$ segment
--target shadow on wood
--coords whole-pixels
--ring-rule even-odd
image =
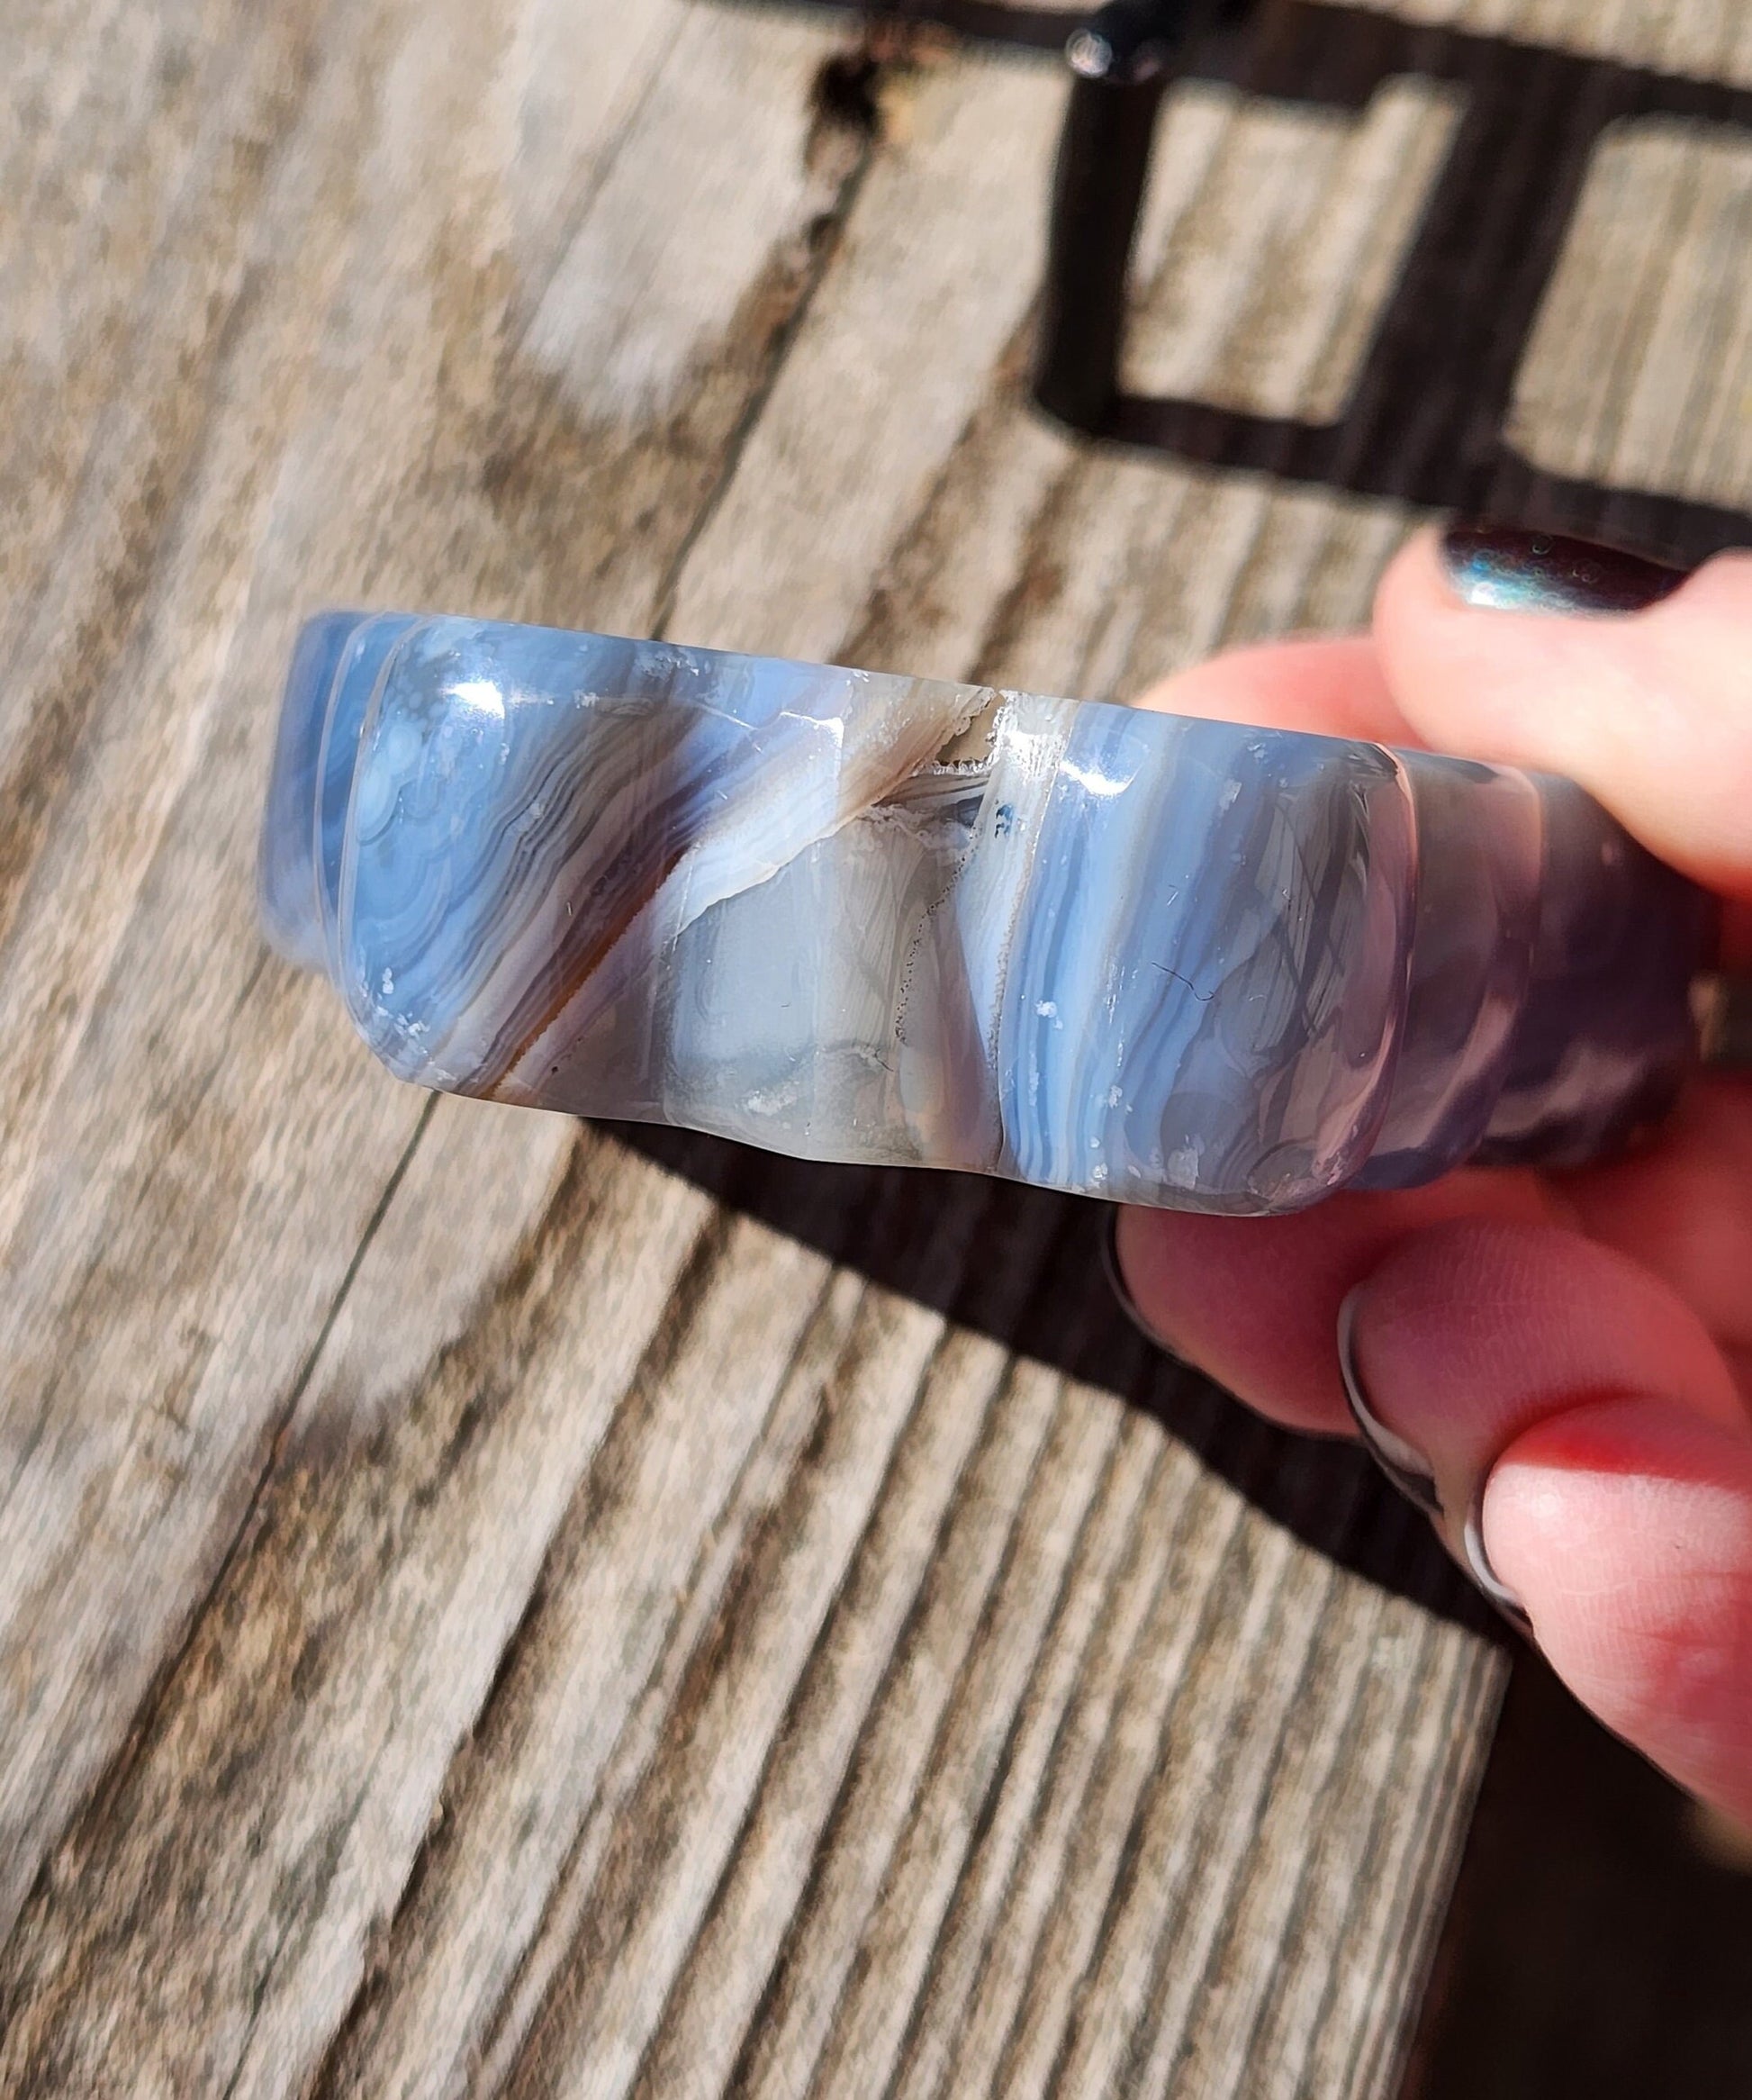
[[[1752,139],[1752,90],[1537,42],[1321,0],[1233,0],[1163,68],[1130,84],[1066,74],[1066,120],[1059,153],[1034,380],[1036,403],[1083,436],[1199,465],[1621,542],[1689,566],[1752,541],[1752,515],[1741,504],[1550,471],[1522,456],[1508,435],[1515,389],[1599,147],[1616,126],[1658,118]],[[1460,98],[1458,131],[1379,316],[1343,413],[1332,422],[1255,413],[1198,398],[1128,392],[1121,373],[1133,301],[1131,271],[1159,116],[1168,90],[1179,80],[1224,84],[1266,101],[1359,117],[1393,80],[1438,82]],[[1056,52],[1090,10],[1006,5],[1000,0],[891,0],[863,14],[891,29],[934,27],[1037,64]],[[837,14],[844,0],[797,0]]]
[[[1453,1568],[1425,1523],[1381,1480],[1359,1449],[1347,1444],[1291,1435],[1263,1422],[1199,1374],[1149,1346],[1116,1307],[1105,1273],[1102,1247],[1106,1206],[1021,1185],[938,1172],[857,1167],[790,1160],[700,1134],[651,1125],[604,1125],[625,1145],[721,1200],[894,1291],[1148,1413],[1265,1515],[1339,1564],[1475,1632],[1495,1632],[1497,1623]]]

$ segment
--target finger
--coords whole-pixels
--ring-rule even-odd
[[[1588,788],[1658,855],[1724,893],[1752,900],[1752,555],[1723,555],[1673,590],[1674,575],[1649,571],[1638,584],[1634,566],[1576,544],[1514,532],[1422,534],[1391,565],[1377,595],[1375,632],[1391,693],[1423,741],[1446,751],[1569,774]],[[1664,590],[1645,611],[1577,611],[1579,606],[1624,602]]]
[[[1531,1617],[1540,1646],[1576,1694],[1603,1720],[1688,1788],[1744,1821],[1752,1816],[1752,1453],[1745,1441],[1657,1400],[1628,1398],[1585,1404],[1528,1431],[1496,1462],[1484,1500],[1483,1533],[1500,1576],[1533,1600]]]
[[[1287,1426],[1327,1434],[1349,1426],[1330,1342],[1344,1295],[1402,1239],[1429,1224],[1465,1219],[1563,1224],[1581,1229],[1659,1278],[1690,1307],[1733,1365],[1752,1361],[1752,1080],[1716,1076],[1688,1090],[1658,1144],[1621,1159],[1566,1174],[1551,1184],[1526,1171],[1460,1171],[1429,1187],[1386,1195],[1344,1194],[1292,1217],[1234,1219],[1141,1209],[1122,1211],[1115,1226],[1115,1253],[1133,1317],[1157,1341],[1210,1373],[1261,1412]]]
[[[1147,689],[1136,704],[1158,711],[1269,728],[1287,729],[1402,745],[1419,740],[1390,693],[1373,640],[1364,635],[1295,639],[1239,648],[1192,666]]]
[[[1752,1353],[1752,1079],[1722,1074],[1693,1083],[1661,1130],[1658,1145],[1562,1176],[1563,1193],[1578,1226],[1663,1280],[1702,1320],[1720,1346],[1731,1353]]]
[[[1115,1255],[1133,1316],[1152,1338],[1205,1371],[1259,1412],[1287,1426],[1319,1434],[1350,1435],[1353,1429],[1333,1346],[1339,1310],[1349,1292],[1408,1235],[1454,1218],[1548,1221],[1559,1214],[1538,1177],[1522,1171],[1459,1172],[1425,1188],[1394,1193],[1341,1195],[1293,1217],[1231,1218],[1137,1208],[1120,1210],[1115,1227]]]
[[[1652,1394],[1743,1436],[1748,1431],[1744,1404],[1720,1351],[1693,1313],[1665,1285],[1626,1257],[1554,1224],[1469,1219],[1440,1224],[1401,1238],[1349,1299],[1343,1326],[1354,1406],[1361,1392],[1367,1415],[1422,1455],[1455,1550],[1479,1487],[1500,1452],[1537,1421],[1585,1399]]]
[[[1407,748],[1427,744],[1467,756],[1515,756],[1507,743],[1492,751],[1483,743],[1462,693],[1458,721],[1449,722],[1450,709],[1426,726],[1398,702],[1375,641],[1367,636],[1296,639],[1241,647],[1199,664],[1147,688],[1136,704],[1164,711],[1373,740]],[[1729,907],[1724,932],[1724,960],[1735,968],[1752,968],[1752,901]],[[1394,629],[1411,657],[1417,656],[1417,611],[1410,597],[1401,597],[1402,570],[1417,560],[1414,551],[1388,573],[1381,603],[1396,622],[1408,604],[1410,629]],[[1536,756],[1516,761],[1561,768],[1557,760]],[[1418,698],[1415,706],[1443,705]]]
[[[1431,1511],[1447,1541],[1488,1591],[1522,1612],[1551,1661],[1600,1716],[1687,1783],[1737,1811],[1752,1803],[1752,1433],[1727,1365],[1687,1307],[1628,1260],[1556,1227],[1471,1224],[1438,1227],[1401,1243],[1350,1301],[1350,1362],[1358,1397],[1391,1468]]]

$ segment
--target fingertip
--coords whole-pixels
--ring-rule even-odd
[[[1407,692],[1425,711],[1431,703],[1422,690],[1424,665],[1434,642],[1453,643],[1467,650],[1477,629],[1472,622],[1458,617],[1468,611],[1452,587],[1441,558],[1440,530],[1432,526],[1419,530],[1401,547],[1385,568],[1376,589],[1371,624],[1385,681],[1403,711]],[[1458,756],[1487,758],[1493,755],[1478,749],[1458,750]]]
[[[1385,675],[1395,700],[1422,742],[1459,756],[1571,775],[1595,794],[1652,850],[1701,881],[1731,894],[1752,898],[1752,838],[1743,815],[1752,795],[1752,711],[1746,707],[1746,665],[1752,656],[1752,556],[1724,554],[1640,610],[1629,610],[1630,559],[1597,549],[1607,579],[1597,611],[1582,610],[1576,589],[1462,590],[1437,531],[1418,533],[1388,566],[1377,592],[1374,629]]]
[[[1407,608],[1413,611],[1431,599],[1439,605],[1450,597],[1440,561],[1440,528],[1428,524],[1413,532],[1388,560],[1377,584],[1370,629],[1378,638],[1384,621],[1397,620]]]
[[[1661,1141],[1563,1174],[1562,1188],[1581,1228],[1664,1281],[1698,1314],[1720,1346],[1752,1349],[1752,1078],[1719,1072],[1701,1077],[1685,1089],[1662,1131]]]
[[[1285,1426],[1321,1435],[1352,1433],[1335,1344],[1339,1308],[1352,1289],[1383,1263],[1395,1245],[1432,1225],[1460,1217],[1543,1218],[1550,1215],[1546,1190],[1531,1172],[1462,1171],[1420,1190],[1377,1195],[1340,1195],[1292,1217],[1227,1219],[1166,1210],[1122,1209],[1115,1233],[1114,1255],[1141,1326],[1175,1353],[1195,1363],[1247,1404]]]
[[[1368,1274],[1354,1321],[1359,1362],[1389,1426],[1426,1451],[1443,1474],[1460,1483],[1480,1480],[1497,1453],[1530,1426],[1587,1397],[1639,1391],[1660,1392],[1721,1427],[1743,1428],[1745,1409],[1718,1346],[1694,1310],[1639,1262],[1559,1224],[1499,1216],[1460,1217],[1402,1238]],[[1457,1490],[1447,1506],[1462,1509],[1470,1498]]]
[[[1492,1471],[1482,1501],[1482,1530],[1492,1569],[1522,1602],[1542,1651],[1576,1695],[1608,1724],[1693,1789],[1742,1817],[1752,1808],[1752,1441],[1665,1398],[1627,1395],[1583,1403],[1532,1425],[1505,1450]]]
[[[1315,1435],[1344,1434],[1350,1422],[1331,1338],[1337,1308],[1367,1253],[1331,1204],[1291,1218],[1239,1219],[1138,1209],[1123,1210],[1115,1237],[1115,1254],[1140,1325],[1165,1347],[1194,1363],[1243,1402],[1283,1426]]]

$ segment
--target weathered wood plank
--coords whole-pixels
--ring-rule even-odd
[[[1045,195],[1061,86],[1042,64],[988,58],[927,68],[907,85],[907,147],[873,165],[824,298],[810,306],[771,401],[750,435],[726,496],[689,557],[667,625],[679,641],[748,635],[751,647],[803,657],[831,657],[867,599],[871,574],[902,540],[1032,303],[1039,276]]]
[[[811,1438],[819,1432],[861,1309],[861,1286],[774,1236],[756,1235],[734,1249],[649,1416],[618,1423],[599,1461],[603,1485],[582,1501],[551,1549],[541,1602],[520,1633],[484,1728],[447,1780],[446,1829],[383,1956],[397,1980],[367,1996],[330,2073],[329,2090],[377,2091],[405,2084],[411,2065],[454,2072],[477,2053],[489,2067],[511,2059],[576,1928],[583,1897],[625,1806],[650,1765],[662,1731],[746,1574],[743,1562],[772,1524]],[[737,1378],[735,1425],[722,1408],[725,1364],[754,1357],[779,1373],[769,1394]],[[799,1327],[792,1354],[781,1356],[787,1336],[765,1311],[775,1296],[795,1306]],[[632,1616],[633,1633],[607,1650],[601,1633]]]
[[[1552,45],[1622,62],[1741,86],[1752,84],[1752,23],[1739,0],[1386,0],[1379,11],[1407,18]]]
[[[229,170],[258,101],[305,71],[306,128],[290,131],[256,216],[209,170],[182,171],[191,249],[253,247],[255,276],[212,325],[225,347],[202,362],[185,339],[212,303],[140,293],[130,335],[109,354],[115,456],[85,470],[95,513],[123,511],[173,439],[195,448],[178,501],[140,555],[152,588],[123,601],[75,518],[49,527],[73,548],[48,567],[13,692],[53,726],[57,680],[80,695],[64,769],[41,760],[10,803],[29,863],[16,886],[0,1007],[20,1066],[0,1126],[0,1185],[12,1229],[1,1314],[8,1372],[0,1551],[18,1574],[0,1605],[0,1648],[18,1691],[20,1733],[0,1784],[0,1921],[10,1918],[54,1828],[122,1738],[137,1704],[226,1552],[327,1317],[420,1115],[336,1036],[321,994],[263,961],[248,887],[275,669],[298,612],[332,596],[473,602],[537,616],[637,625],[649,612],[809,271],[809,234],[839,184],[805,167],[809,81],[831,32],[687,10],[677,0],[645,43],[646,68],[695,69],[722,87],[721,135],[773,131],[792,186],[783,210],[742,229],[742,284],[718,319],[728,352],[691,341],[700,388],[665,423],[616,425],[627,474],[581,512],[555,381],[521,357],[521,287],[503,256],[499,191],[529,159],[514,109],[479,96],[510,39],[509,22],[468,7],[447,29],[423,10],[357,9],[242,30],[205,48],[208,156]],[[618,151],[661,167],[673,134],[661,95],[615,133]],[[113,149],[97,93],[91,130],[64,139],[68,185]],[[615,45],[619,8],[573,21],[583,45]],[[547,138],[544,152],[568,167],[588,149],[591,133]],[[104,880],[77,880],[82,841],[102,840]],[[99,43],[101,65],[131,73],[137,53]],[[583,115],[612,121],[616,98],[584,98]],[[586,603],[591,553],[607,574]]]
[[[1723,127],[1648,119],[1615,125],[1597,152],[1580,202],[1576,237],[1547,296],[1521,375],[1510,431],[1527,456],[1556,471],[1728,503],[1742,501],[1752,477],[1752,294],[1743,266],[1752,235],[1752,137]],[[1592,358],[1577,358],[1576,346],[1592,344]]]
[[[1083,2092],[1386,2093],[1482,1752],[1501,1665],[1478,1635],[1345,1563],[1366,1537],[1413,1590],[1428,1574],[1358,1468],[1289,1450],[1124,1339],[1088,1278],[1082,1213],[940,1185],[727,1163],[672,1174],[606,1135],[397,1090],[350,1043],[329,998],[262,955],[248,880],[275,675],[297,614],[326,598],[435,604],[1122,695],[1224,640],[1355,620],[1408,519],[1390,508],[1079,449],[1019,398],[1060,84],[1042,61],[959,53],[888,78],[883,139],[824,119],[816,77],[849,32],[833,15],[679,0],[317,0],[276,11],[68,4],[8,23],[4,427],[10,792],[0,853],[0,1020],[15,1052],[0,1143],[0,2061],[9,2093]],[[1440,156],[1447,105],[1396,88],[1352,127],[1191,88],[1174,98],[1144,245],[1141,356],[1210,396],[1325,413],[1339,403],[1410,218],[1385,168]],[[1662,32],[1726,51],[1702,0]],[[1638,354],[1689,371],[1674,330]]]
[[[1188,88],[1155,165],[1139,244],[1139,263],[1151,284],[1129,331],[1124,384],[1135,392],[1194,397],[1260,414],[1332,422],[1347,404],[1371,333],[1452,138],[1458,98],[1433,85],[1395,80],[1380,91],[1362,118],[1254,102],[1225,88]],[[1256,258],[1252,269],[1236,270],[1233,252],[1241,228]]]

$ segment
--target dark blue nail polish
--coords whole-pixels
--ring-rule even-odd
[[[1468,605],[1498,610],[1577,614],[1629,613],[1647,609],[1677,591],[1690,573],[1622,549],[1558,535],[1484,524],[1456,524],[1445,530],[1440,542],[1441,561],[1453,589]]]

